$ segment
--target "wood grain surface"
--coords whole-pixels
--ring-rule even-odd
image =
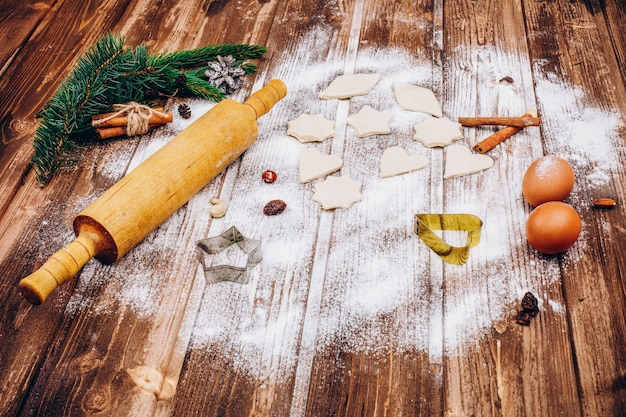
[[[619,0],[494,0],[476,1],[316,0],[10,1],[0,4],[0,127],[0,273],[0,415],[9,416],[619,416],[626,414],[626,260],[626,165],[626,4]],[[16,284],[73,239],[72,218],[190,123],[179,119],[146,135],[85,145],[80,164],[57,175],[48,186],[40,187],[29,165],[37,114],[87,47],[111,30],[123,34],[129,47],[144,44],[154,53],[220,43],[253,43],[268,47],[257,73],[245,77],[243,87],[232,98],[242,101],[274,77],[283,80],[289,89],[287,97],[259,121],[259,141],[124,257],[110,266],[91,260],[76,278],[63,285],[41,306],[32,306],[20,296]],[[536,108],[542,125],[528,127],[488,152],[495,164],[484,172],[444,180],[446,148],[427,148],[413,139],[413,126],[426,116],[400,109],[391,89],[393,82],[408,82],[433,90],[449,119],[467,116],[517,116]],[[532,209],[521,197],[521,178],[531,162],[548,153],[563,156],[575,167],[576,185],[566,201],[579,212],[584,226],[577,244],[559,256],[543,256],[525,241],[525,222]],[[262,243],[263,261],[250,270],[250,282],[206,284],[196,256],[196,240],[219,234],[232,225]],[[471,213],[484,220],[481,241],[464,265],[447,265],[413,233],[413,216],[418,213]],[[346,209],[324,210],[311,198],[320,180],[304,184],[298,182],[298,154],[308,146],[344,159],[340,173],[362,181],[363,200]],[[368,94],[346,100],[321,100],[318,95],[338,74],[379,73],[382,81]],[[428,168],[384,180],[378,174],[382,152],[394,144],[429,158]],[[320,114],[335,122],[335,136],[322,142],[303,144],[286,133],[287,123],[303,113]],[[365,105],[393,113],[392,134],[359,138],[346,119]],[[525,327],[514,322],[521,298],[528,290],[539,298],[540,313]],[[470,147],[499,128],[490,126],[464,129],[460,143]],[[174,96],[166,105],[175,114],[178,103],[189,103],[194,119],[213,104]],[[263,216],[263,205],[272,198],[287,201],[287,210],[279,216]],[[217,196],[229,204],[225,218],[210,218],[210,200]],[[591,207],[593,199],[614,198],[618,205],[609,211]],[[264,184],[260,174],[268,168],[279,174],[276,183]],[[459,236],[447,232],[443,237],[453,243]]]

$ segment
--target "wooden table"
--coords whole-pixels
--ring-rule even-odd
[[[0,301],[0,413],[4,416],[412,416],[617,416],[626,414],[626,220],[625,215],[626,5],[622,0],[487,1],[297,0],[188,1],[106,0],[90,2],[4,0],[0,6],[0,114],[2,122],[0,165]],[[246,153],[122,259],[109,266],[91,260],[74,280],[59,288],[42,306],[31,306],[20,295],[16,284],[72,239],[71,220],[82,209],[186,125],[180,120],[144,136],[87,145],[79,165],[57,175],[49,185],[40,188],[29,165],[37,114],[83,51],[110,30],[123,34],[129,47],[144,44],[154,53],[221,43],[250,43],[268,46],[268,53],[234,98],[240,101],[274,77],[286,82],[290,94],[260,121],[260,138]],[[527,128],[488,153],[495,166],[479,173],[444,180],[445,148],[427,148],[413,139],[413,126],[427,115],[401,110],[390,91],[396,80],[432,89],[451,121],[463,116],[518,116],[536,107],[542,126]],[[525,240],[525,221],[532,209],[521,197],[521,179],[530,162],[547,153],[562,156],[574,166],[577,180],[568,201],[580,214],[584,227],[576,244],[562,255],[544,256],[532,249]],[[264,260],[251,270],[248,284],[228,282],[206,285],[194,251],[196,240],[218,235],[233,224],[247,237],[261,240]],[[484,220],[481,241],[463,266],[445,264],[413,233],[412,220],[415,213],[471,213]],[[343,173],[363,182],[363,200],[346,209],[324,210],[312,198],[314,183],[298,183],[298,154],[308,146],[343,158]],[[318,93],[340,74],[379,73],[382,80],[369,94],[347,100],[319,100]],[[377,176],[381,153],[393,144],[430,158],[426,169],[384,180]],[[337,124],[334,138],[305,145],[286,134],[287,123],[303,113],[321,114]],[[391,134],[359,138],[345,120],[366,104],[394,114]],[[536,294],[541,312],[525,327],[514,321],[525,292]],[[498,128],[465,128],[460,143],[469,147]],[[262,215],[263,204],[276,197],[287,202],[287,211],[274,217]],[[195,118],[211,106],[205,101],[174,98],[168,104],[173,112],[179,103],[189,103]],[[230,204],[225,218],[212,219],[207,212],[215,195]],[[613,210],[593,209],[590,202],[602,196],[619,202]],[[268,185],[260,179],[265,168],[275,170],[279,181]]]

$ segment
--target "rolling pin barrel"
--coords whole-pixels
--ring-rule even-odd
[[[42,304],[56,287],[71,278],[93,257],[104,263],[111,263],[117,260],[154,230],[245,151],[257,139],[258,131],[256,119],[267,113],[287,92],[285,84],[279,80],[273,80],[256,92],[244,104],[228,99],[220,102],[110,188],[74,218],[73,227],[77,239],[56,253],[37,270],[20,281],[19,288],[25,299],[34,304]]]

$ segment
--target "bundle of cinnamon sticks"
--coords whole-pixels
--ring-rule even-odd
[[[485,153],[512,136],[524,128],[530,126],[540,126],[540,120],[535,109],[529,109],[526,114],[519,117],[459,117],[458,122],[465,126],[471,127],[486,126],[507,126],[484,139],[472,147],[471,149],[480,153]]]
[[[127,115],[117,115],[117,112],[111,112],[92,116],[92,124],[95,128],[98,137],[102,140],[122,136],[128,135],[128,125],[129,119]],[[171,123],[173,119],[172,113],[166,112],[165,113],[162,107],[153,108],[153,112],[148,119],[148,129],[152,129],[163,125],[167,123]]]

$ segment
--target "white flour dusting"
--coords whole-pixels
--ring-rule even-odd
[[[502,260],[511,254],[501,228],[506,221],[485,227],[480,245],[470,252],[475,266],[488,265],[489,272],[480,274],[486,281],[472,283],[471,276],[461,297],[445,299],[445,308],[436,307],[442,303],[431,290],[428,271],[400,264],[392,246],[387,246],[383,236],[386,228],[407,250],[427,253],[405,219],[384,211],[391,201],[393,209],[406,212],[430,209],[418,199],[418,195],[429,195],[429,169],[411,174],[418,180],[398,177],[383,182],[372,169],[371,160],[366,166],[350,165],[341,170],[364,180],[362,207],[380,205],[383,210],[368,210],[367,226],[350,224],[349,212],[336,213],[334,220],[320,223],[334,230],[319,230],[319,236],[331,236],[327,270],[319,303],[319,313],[310,319],[316,326],[315,349],[324,350],[339,345],[345,351],[379,352],[391,344],[400,351],[439,349],[453,351],[466,344],[473,344],[498,321],[505,320],[510,308],[529,289],[523,288],[512,294],[510,283],[523,272]],[[248,184],[245,200],[230,202],[226,220],[258,219],[257,212],[269,199],[281,198],[288,202],[288,211],[299,224],[281,224],[281,216],[254,224],[238,225],[243,234],[263,241],[264,260],[252,271],[250,284],[221,283],[208,286],[193,330],[191,349],[218,348],[239,370],[259,378],[280,377],[276,372],[289,374],[297,362],[306,311],[315,307],[306,304],[310,289],[309,277],[300,275],[316,257],[316,235],[293,235],[293,229],[301,229],[302,224],[314,224],[329,213],[319,213],[319,207],[310,201],[311,185],[300,185],[297,180],[297,160],[303,146],[286,135],[286,123],[304,112],[320,113],[344,126],[346,114],[337,115],[342,103],[318,100],[317,93],[344,70],[344,62],[310,62],[294,71],[289,62],[273,71],[288,83],[289,94],[283,101],[281,119],[272,124],[271,117],[260,121],[265,143],[254,143],[245,157],[265,161],[279,172],[279,180],[271,190],[256,183],[259,172],[239,171],[237,185]],[[619,114],[612,110],[578,106],[584,94],[579,88],[542,74],[536,69],[537,100],[545,113],[553,114],[557,111],[572,120],[549,121],[542,133],[574,167],[577,172],[584,171],[585,190],[608,183],[610,172],[622,168],[614,150],[619,146]],[[352,105],[374,104],[377,110],[394,111],[392,126],[396,135],[377,139],[353,139],[353,132],[346,131],[345,147],[335,150],[332,139],[318,146],[327,152],[340,155],[363,145],[365,158],[375,158],[376,152],[399,142],[413,153],[432,155],[441,151],[427,149],[411,140],[413,124],[426,116],[402,111],[393,98],[391,82],[407,82],[426,87],[432,84],[433,68],[428,56],[420,58],[409,52],[397,49],[361,50],[355,62],[355,72],[377,72],[383,77],[371,95],[351,100]],[[155,285],[149,272],[124,278],[132,284],[117,293],[119,303],[146,313],[155,311],[150,299]],[[144,151],[146,157],[214,104],[190,99],[193,118],[189,120],[178,119]],[[363,227],[353,247],[362,251],[351,253],[350,242],[332,242],[336,227]],[[471,196],[454,207],[483,217],[486,209],[481,198]],[[303,62],[308,62],[305,56],[315,39],[301,39],[301,47],[295,52]],[[482,177],[484,190],[497,190],[500,185],[488,172]],[[397,193],[415,195],[415,201],[394,200]],[[549,299],[546,305],[561,313],[565,307]],[[444,340],[439,348],[433,340],[439,333]],[[510,179],[510,187],[520,187],[520,179]],[[575,190],[571,199],[574,205],[581,199]],[[349,229],[340,231],[340,235],[349,236]],[[166,242],[166,246],[174,248],[177,242]],[[118,173],[120,167],[111,167],[111,172]],[[510,228],[507,233],[521,233]],[[462,115],[445,115],[453,119]],[[412,191],[416,183],[421,189]],[[504,154],[500,163],[507,163]]]
[[[476,264],[502,264],[486,274],[488,280],[473,286],[470,282],[460,298],[445,300],[446,308],[437,312],[444,317],[430,317],[431,310],[419,308],[441,301],[430,299],[424,289],[428,284],[426,275],[406,276],[406,269],[398,266],[392,258],[387,259],[373,252],[357,259],[348,251],[333,255],[332,251],[343,246],[331,246],[328,269],[337,275],[326,278],[317,323],[315,348],[321,351],[339,344],[342,350],[374,353],[385,350],[391,342],[397,350],[426,349],[433,346],[424,323],[441,321],[444,328],[442,334],[446,351],[457,351],[462,345],[476,343],[483,332],[490,332],[495,322],[506,321],[528,287],[511,292],[510,283],[530,268],[518,271],[504,258],[511,255],[499,223],[495,228],[486,225],[480,245],[472,250],[471,257]],[[217,314],[204,309],[194,331],[193,347],[200,348],[216,337],[229,340],[224,350],[233,352],[235,364],[243,367],[254,366],[246,355],[238,355],[236,345],[241,352],[254,352],[261,357],[275,357],[263,353],[269,338],[283,347],[282,360],[295,364],[300,333],[297,323],[303,319],[304,312],[300,305],[282,310],[268,320],[267,311],[247,311],[238,318],[239,307],[222,305],[230,302],[228,296],[219,300],[221,293],[233,291],[219,286],[205,289],[220,307]],[[404,139],[412,134],[412,125],[424,115],[402,112],[391,96],[391,83],[395,81],[409,82],[427,87],[432,77],[432,68],[406,51],[396,50],[365,51],[360,50],[354,72],[375,72],[382,75],[381,82],[369,96],[351,99],[355,109],[371,100],[378,109],[394,111],[394,132],[400,132],[402,144],[428,155],[428,151]],[[598,168],[603,165],[615,170],[616,162],[611,160],[619,125],[619,114],[586,107],[579,118],[551,127],[549,133],[558,143],[559,155],[569,160],[575,168],[589,167],[589,160],[594,173],[586,180],[600,184],[607,179],[607,173]],[[300,69],[308,75],[289,84],[287,116],[295,119],[301,112],[326,108],[326,116],[331,119],[338,117],[332,104],[318,99],[316,93],[339,74],[336,69],[342,65],[312,63],[309,67]],[[560,104],[566,114],[572,114],[567,102],[579,99],[582,93],[575,87],[556,82],[547,78],[538,80],[538,90],[559,100],[539,96],[543,107]],[[267,244],[273,256],[263,259],[267,267],[289,265],[278,255],[280,246],[292,257],[310,252],[309,242],[282,240]],[[380,233],[380,225],[408,233],[406,245],[419,245],[402,218],[390,225],[387,218],[374,218],[368,219],[368,224],[374,231],[360,230],[360,239],[375,239]],[[482,215],[485,210],[481,202],[474,199],[462,209]],[[376,199],[388,202],[390,194],[365,195],[363,204],[376,204]],[[380,190],[380,179],[371,179],[364,186],[364,192]],[[292,145],[285,156],[293,165],[301,147]],[[563,305],[548,299],[547,307],[558,313],[563,313]],[[239,289],[251,299],[257,296],[254,286]],[[299,196],[302,185],[294,184],[286,190]],[[491,181],[485,186],[498,188],[497,180],[485,175],[483,180]],[[521,188],[521,179],[511,179],[509,186]],[[344,167],[343,171],[350,170],[358,177],[359,167]],[[400,188],[391,192],[402,192],[402,179],[393,179]],[[245,318],[262,313],[265,319],[253,320]],[[256,375],[263,370],[258,368],[248,371]],[[263,202],[263,195],[251,197]],[[520,245],[525,243],[520,234]],[[237,315],[228,316],[227,310]]]

